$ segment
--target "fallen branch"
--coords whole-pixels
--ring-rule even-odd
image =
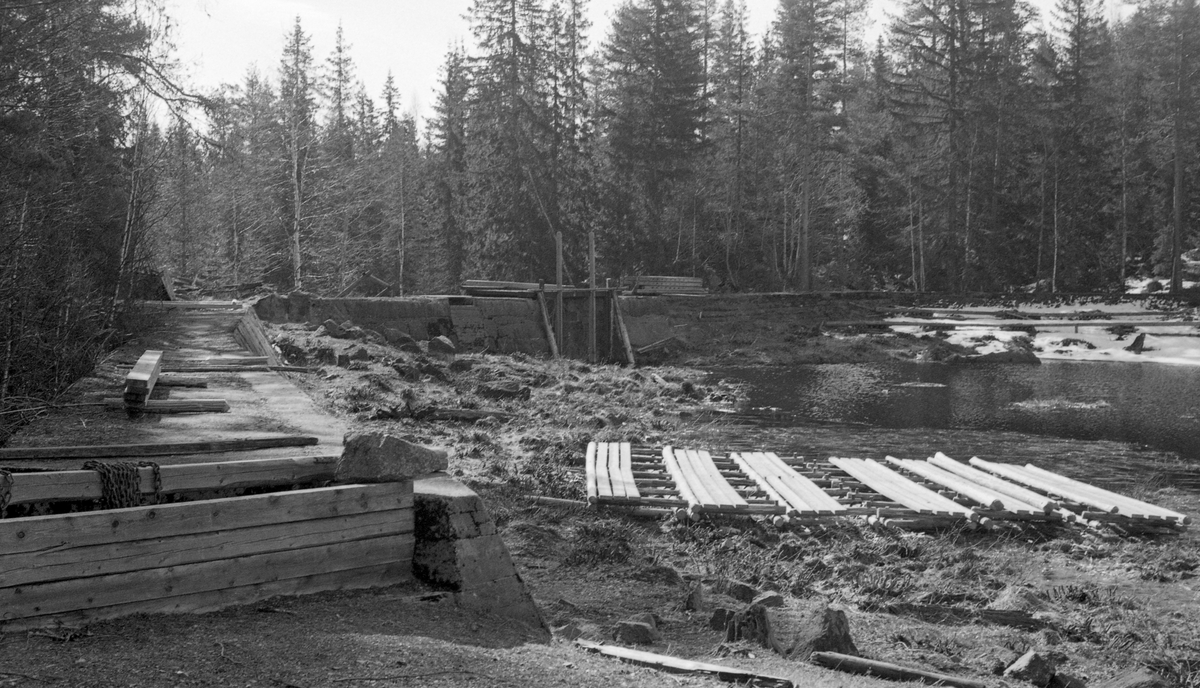
[[[932,672],[833,652],[815,652],[812,656],[813,662],[828,668],[855,674],[866,674],[890,679],[910,681],[920,681],[932,684],[943,684],[960,688],[987,688],[988,684],[982,681]]]
[[[585,508],[589,505],[584,501],[558,498],[542,496],[530,496],[530,500],[537,504],[575,508]]]
[[[780,688],[795,688],[790,680],[725,666],[699,662],[616,646],[611,646],[580,639],[575,641],[577,645],[586,650],[617,658],[628,663],[649,667],[673,673],[711,674],[722,680],[734,682],[753,682],[757,685],[771,685]]]
[[[887,606],[887,611],[893,615],[910,616],[934,623],[949,623],[964,624],[978,621],[1035,631],[1049,626],[1045,621],[1035,618],[1030,613],[1016,610],[973,609],[960,607],[937,605],[924,605],[908,603],[895,603]]]

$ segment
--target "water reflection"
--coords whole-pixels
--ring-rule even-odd
[[[920,459],[938,449],[962,460],[974,455],[1001,461],[1033,462],[1046,466],[1074,467],[1090,476],[1117,485],[1134,479],[1148,466],[1175,466],[1178,479],[1200,486],[1196,471],[1178,464],[1178,456],[1200,467],[1200,434],[1195,431],[1200,412],[1200,368],[1156,364],[1094,363],[1051,361],[1039,366],[1007,365],[957,366],[901,363],[819,365],[777,369],[726,369],[717,374],[750,384],[748,407],[778,410],[795,421],[770,431],[771,441],[759,441],[764,436],[749,430],[743,439],[755,444],[820,455],[846,455],[847,451],[877,458],[887,453]]]

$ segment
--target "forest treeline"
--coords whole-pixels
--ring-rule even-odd
[[[585,281],[589,237],[594,235],[601,277],[654,274],[702,276],[715,288],[747,290],[896,289],[961,292],[1035,288],[1051,291],[1120,290],[1128,277],[1153,275],[1179,289],[1181,253],[1197,246],[1191,190],[1197,177],[1200,17],[1195,0],[1142,0],[1118,23],[1110,23],[1099,0],[1060,0],[1047,18],[1019,0],[907,0],[876,43],[863,42],[867,0],[781,0],[766,36],[751,35],[740,0],[627,0],[613,12],[611,27],[589,27],[584,0],[475,0],[469,15],[472,39],[446,54],[434,107],[422,122],[407,113],[394,80],[369,88],[357,78],[350,39],[339,30],[331,55],[317,56],[299,19],[282,39],[279,65],[207,94],[190,94],[174,82],[162,8],[153,0],[0,0],[0,338],[0,400],[68,378],[113,328],[118,299],[136,274],[158,267],[208,286],[254,282],[332,295],[368,272],[408,293],[452,293],[462,279],[554,280],[556,233],[563,235],[568,282]],[[62,353],[48,366],[35,353],[48,347]]]
[[[324,293],[334,293],[366,271],[409,292],[452,292],[461,279],[553,280],[555,233],[564,235],[569,281],[584,281],[589,232],[595,234],[600,275],[667,274],[703,276],[714,286],[748,290],[910,289],[944,291],[996,291],[1029,284],[1056,291],[1118,290],[1127,276],[1156,274],[1166,282],[1180,278],[1178,255],[1194,241],[1188,191],[1195,176],[1200,32],[1194,0],[1144,0],[1126,20],[1110,26],[1100,0],[1061,0],[1045,22],[1019,0],[910,0],[875,45],[863,45],[866,0],[780,0],[773,25],[763,38],[749,34],[745,5],[737,0],[629,0],[594,41],[582,0],[476,0],[469,16],[474,40],[446,56],[434,110],[423,124],[406,115],[390,79],[377,99],[356,79],[351,47],[339,30],[333,54],[318,60],[299,21],[288,34],[277,73],[253,73],[211,98],[207,130],[197,133],[178,123],[148,146],[162,148],[156,257],[177,275],[229,282],[257,280]]]

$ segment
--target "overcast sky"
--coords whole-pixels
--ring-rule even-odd
[[[337,26],[340,21],[357,67],[357,76],[377,103],[388,71],[393,73],[402,98],[401,109],[425,117],[434,101],[439,69],[450,46],[458,41],[470,45],[469,25],[464,17],[473,0],[164,0],[173,23],[176,52],[193,86],[206,91],[222,83],[241,83],[250,65],[256,65],[262,74],[276,78],[285,36],[298,15],[312,41],[316,63],[322,66],[333,46]],[[590,0],[591,41],[597,46],[609,32],[611,12],[621,0]],[[778,0],[747,0],[751,31],[759,37],[773,20]],[[868,31],[872,41],[889,15],[883,7],[895,7],[895,0],[874,0]],[[1054,0],[1033,0],[1035,5],[1048,7]]]
[[[458,40],[470,45],[469,25],[464,17],[473,0],[166,0],[167,11],[173,20],[176,52],[193,85],[205,91],[222,83],[241,83],[248,67],[255,63],[261,72],[275,79],[285,37],[297,15],[312,39],[315,60],[322,65],[333,45],[339,20],[357,68],[357,75],[377,103],[388,71],[392,71],[403,100],[402,109],[424,116],[432,105],[439,71],[449,47]],[[619,0],[592,0],[589,4],[592,42],[598,44],[608,32],[611,11]],[[761,34],[773,18],[777,0],[747,0],[752,32]]]

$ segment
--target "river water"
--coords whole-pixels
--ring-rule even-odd
[[[744,411],[763,422],[761,427],[745,428],[739,443],[822,458],[834,456],[925,458],[938,450],[963,461],[975,455],[993,461],[1035,464],[1106,485],[1128,489],[1132,484],[1165,481],[1200,492],[1200,367],[1145,363],[1112,363],[1049,361],[1039,365],[950,365],[895,362],[863,364],[804,365],[787,368],[736,368],[714,371],[715,375],[747,384],[748,400]]]

